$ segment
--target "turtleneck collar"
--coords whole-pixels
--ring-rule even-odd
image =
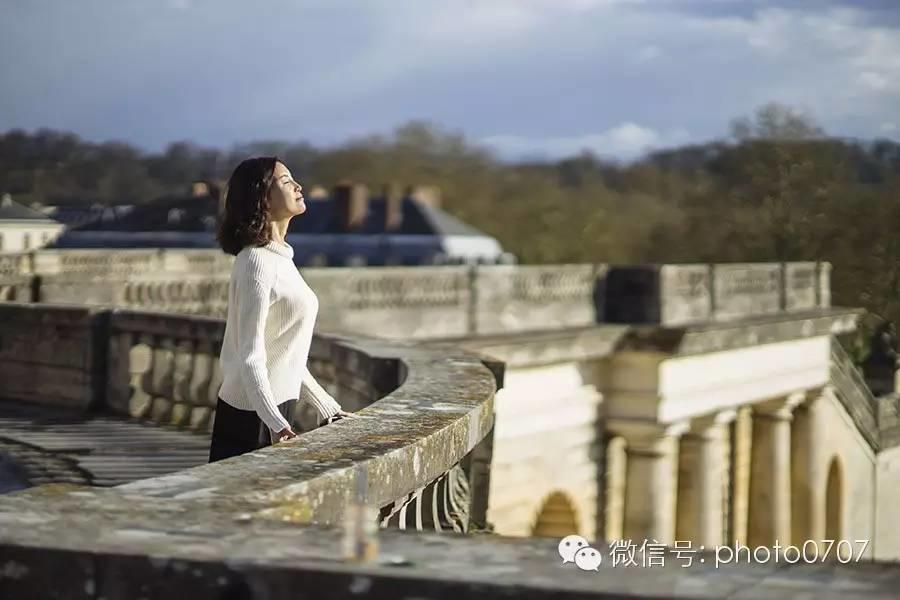
[[[273,239],[263,246],[262,247],[279,255],[292,260],[294,256],[294,251],[291,245],[284,242],[280,242]]]

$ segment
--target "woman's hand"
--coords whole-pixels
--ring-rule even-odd
[[[320,427],[336,422],[345,418],[357,418],[358,415],[354,413],[348,412],[341,409],[331,416],[321,420],[319,423]]]
[[[289,427],[287,427],[279,432],[272,431],[272,442],[277,443],[281,442],[297,437],[296,433]]]

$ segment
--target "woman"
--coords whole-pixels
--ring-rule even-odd
[[[234,171],[228,183],[223,217],[217,239],[225,252],[236,256],[231,274],[227,318],[220,359],[223,375],[216,411],[209,460],[213,462],[296,437],[291,425],[292,414],[301,390],[317,409],[321,421],[350,416],[312,376],[306,367],[318,306],[317,298],[293,263],[293,249],[285,240],[290,219],[306,211],[301,185],[295,182],[286,166],[276,156],[245,159]]]

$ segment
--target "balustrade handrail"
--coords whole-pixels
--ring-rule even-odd
[[[877,414],[877,403],[875,398],[859,370],[836,336],[831,337],[831,359],[830,380],[837,393],[837,397],[856,423],[859,430],[873,449],[880,449],[880,441]]]
[[[465,459],[474,470],[474,449],[490,434],[493,424],[493,396],[502,383],[502,364],[464,351],[417,343],[404,343],[354,336],[318,335],[314,341],[314,353],[372,385],[378,396],[354,418],[308,432],[296,440],[235,458],[105,490],[78,491],[59,495],[58,504],[41,500],[41,511],[52,510],[87,494],[113,506],[127,498],[136,511],[151,520],[162,516],[158,508],[180,506],[185,515],[196,509],[228,519],[242,513],[255,518],[326,524],[339,523],[351,498],[382,509],[383,523],[438,481],[444,488],[468,484],[448,475]],[[174,346],[194,340],[219,341],[225,325],[221,319],[83,307],[7,304],[0,309],[13,322],[16,309],[33,322],[59,327],[40,314],[62,310],[59,322],[64,325],[91,319],[89,327],[109,339],[106,397],[135,391],[126,358],[132,345],[156,336],[161,346]],[[0,498],[0,514],[16,498],[43,497],[40,487]],[[122,399],[106,398],[114,405]],[[484,518],[473,514],[473,523]]]

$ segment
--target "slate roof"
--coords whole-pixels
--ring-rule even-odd
[[[386,230],[386,202],[383,196],[371,196],[365,219],[359,228],[347,232],[341,224],[335,202],[328,198],[307,200],[307,212],[292,220],[286,239],[295,249],[296,264],[344,265],[364,263],[370,265],[417,265],[459,260],[483,260],[492,262],[500,259],[503,252],[496,240],[439,209],[408,197],[401,203],[402,219],[398,230]],[[69,227],[50,247],[57,248],[216,248],[218,202],[213,196],[164,197],[146,205],[108,207],[92,221]]]
[[[0,200],[0,221],[9,220],[17,220],[44,221],[48,223],[57,222],[41,212],[16,202],[8,198],[4,198]]]
[[[87,223],[73,227],[73,231],[114,231],[129,232],[148,231],[215,232],[215,222],[218,205],[214,197],[167,197],[145,205],[136,205],[127,214],[104,212],[101,216]],[[385,226],[386,203],[384,197],[370,197],[365,220],[360,228],[351,232],[355,234],[424,235],[437,236],[460,235],[487,236],[483,233],[439,209],[405,198],[402,205],[402,223],[397,231],[386,231]],[[307,212],[292,220],[289,230],[289,234],[347,234],[339,222],[334,202],[329,199],[307,200]]]
[[[88,223],[100,217],[104,210],[103,206],[47,206],[43,211],[44,214],[70,227],[74,227]]]

